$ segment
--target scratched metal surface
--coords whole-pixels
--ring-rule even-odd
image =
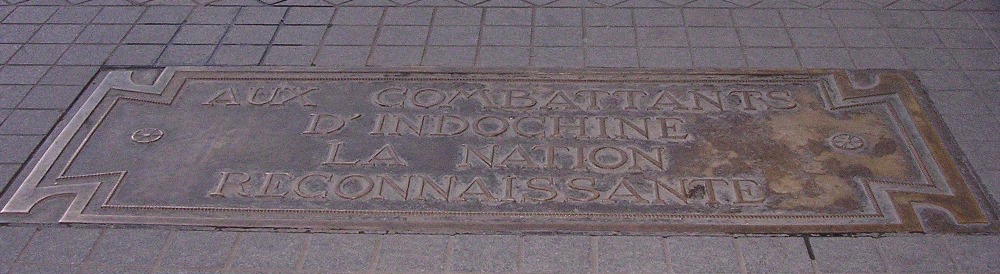
[[[923,231],[929,222],[965,231],[990,231],[989,210],[980,205],[976,183],[941,140],[947,137],[910,74],[893,71],[874,72],[855,78],[841,70],[719,71],[577,71],[511,72],[330,71],[180,68],[167,68],[155,83],[136,84],[126,71],[111,72],[56,139],[16,191],[7,193],[1,218],[18,222],[64,222],[241,227],[313,228],[439,232],[512,231],[594,231],[636,233],[698,232],[763,232],[770,233]],[[61,194],[75,195],[70,205],[29,209]]]

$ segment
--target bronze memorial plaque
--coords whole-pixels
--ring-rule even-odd
[[[578,231],[640,233],[704,232],[769,233],[925,231],[937,226],[966,231],[994,230],[992,211],[985,204],[975,176],[970,172],[913,74],[900,71],[782,70],[690,71],[337,71],[183,68],[167,68],[151,85],[137,84],[129,71],[112,71],[84,102],[39,158],[5,194],[1,219],[28,221],[57,195],[59,223],[182,225],[253,228],[288,228],[446,232],[535,231]]]

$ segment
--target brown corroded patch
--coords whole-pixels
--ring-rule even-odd
[[[778,233],[922,231],[920,213],[942,208],[962,231],[992,230],[990,211],[978,203],[975,181],[956,160],[919,87],[909,82],[908,74],[892,71],[853,75],[837,70],[685,72],[632,71],[484,72],[360,71],[277,71],[168,68],[153,85],[133,84],[129,72],[112,72],[74,116],[15,191],[6,193],[2,219],[13,221],[44,221],[44,199],[69,194],[75,196],[59,222],[299,228],[365,229],[448,232],[526,230],[645,232],[759,232]],[[939,230],[941,220],[924,221]]]

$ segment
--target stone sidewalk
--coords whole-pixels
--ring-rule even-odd
[[[38,156],[41,144],[99,71],[120,68],[142,68],[182,65],[239,66],[398,67],[405,66],[573,68],[594,67],[647,68],[890,68],[916,70],[997,207],[1000,189],[1000,115],[1000,1],[992,0],[695,0],[422,0],[414,1],[360,0],[214,1],[162,0],[146,1],[100,0],[85,1],[39,0],[18,1],[0,0],[0,183],[6,185],[29,168],[23,164]],[[858,272],[1000,272],[1000,237],[963,235],[846,235],[694,236],[647,237],[631,236],[525,235],[408,235],[201,231],[177,228],[137,227],[116,228],[17,225],[0,228],[0,269],[13,273],[222,272]]]

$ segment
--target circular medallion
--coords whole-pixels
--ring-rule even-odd
[[[830,144],[835,148],[843,150],[854,151],[863,148],[865,144],[863,139],[856,135],[848,133],[842,133],[833,136],[829,140]]]
[[[132,140],[138,143],[149,143],[154,142],[158,140],[163,137],[164,133],[162,130],[155,128],[144,128],[136,131],[130,136]]]

